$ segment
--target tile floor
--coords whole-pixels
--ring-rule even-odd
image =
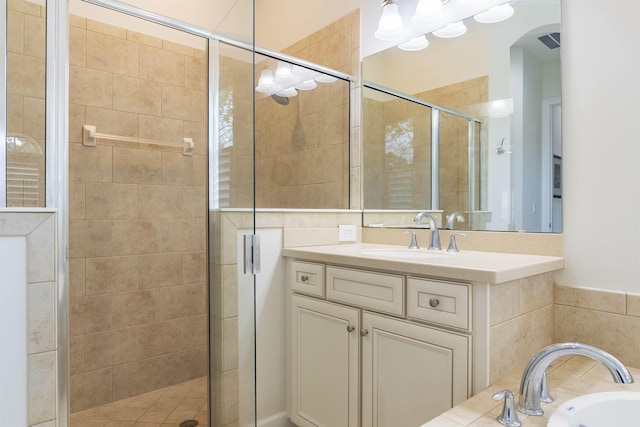
[[[194,419],[199,422],[198,427],[208,426],[207,393],[207,381],[206,376],[163,388],[137,396],[70,414],[70,427],[179,427],[180,423],[186,420]]]

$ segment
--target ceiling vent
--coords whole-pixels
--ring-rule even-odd
[[[555,32],[549,34],[538,37],[539,40],[546,46],[550,49],[554,49],[560,47],[560,34],[559,32]]]

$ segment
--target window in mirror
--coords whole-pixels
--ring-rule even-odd
[[[422,211],[432,211],[433,216],[440,219],[441,227],[445,218],[457,213],[458,222],[457,227],[467,229],[472,222],[480,219],[480,204],[481,191],[476,181],[471,186],[467,176],[476,176],[481,170],[475,153],[479,149],[482,127],[478,120],[468,115],[411,97],[404,96],[367,83],[363,90],[364,182],[365,225],[382,224],[389,226],[409,226],[415,214]]]
[[[364,206],[368,209],[384,210],[389,209],[412,210],[430,209],[431,191],[431,177],[430,168],[424,166],[430,164],[431,154],[431,108],[408,100],[395,97],[370,88],[363,87],[363,136],[368,148],[364,152],[364,180],[367,184],[364,189]]]
[[[6,71],[6,116],[6,207],[45,207],[45,87],[46,13],[44,1],[36,2],[22,0],[8,1],[6,30],[7,44]]]

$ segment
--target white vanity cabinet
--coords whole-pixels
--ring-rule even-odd
[[[365,311],[362,316],[362,329],[363,333],[361,366],[362,372],[362,426],[390,427],[407,426],[419,426],[468,398],[469,337],[443,331],[418,324],[370,313]]]
[[[463,331],[457,332],[406,319],[407,298],[407,282],[418,282],[420,291],[425,292],[425,281],[390,272],[378,272],[288,259],[286,264],[289,294],[288,331],[289,418],[298,426],[357,427],[383,427],[418,426],[466,399],[469,393],[470,375],[471,336]],[[430,296],[446,302],[442,324],[446,324],[453,303],[442,298],[442,289]],[[456,283],[457,299],[464,299],[459,288],[467,289],[467,285]],[[425,299],[416,292],[415,303]]]

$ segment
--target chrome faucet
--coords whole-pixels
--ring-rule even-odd
[[[447,224],[446,228],[450,230],[454,230],[454,221],[460,222],[464,222],[465,220],[464,216],[459,212],[455,212],[450,215],[447,216]]]
[[[426,217],[429,222],[429,226],[431,231],[430,236],[430,242],[428,248],[430,250],[441,250],[441,247],[439,233],[435,218],[430,214],[426,212],[421,212],[414,217],[414,223],[417,225],[421,224],[422,220]]]
[[[524,370],[519,389],[520,395],[517,408],[520,412],[529,415],[541,416],[544,412],[541,408],[541,397],[543,385],[543,378],[548,367],[553,361],[562,356],[569,355],[580,355],[589,357],[603,364],[610,372],[615,383],[629,384],[634,382],[632,376],[626,367],[616,358],[610,354],[600,349],[589,345],[578,343],[560,343],[548,346],[543,349],[535,356],[531,360]]]

